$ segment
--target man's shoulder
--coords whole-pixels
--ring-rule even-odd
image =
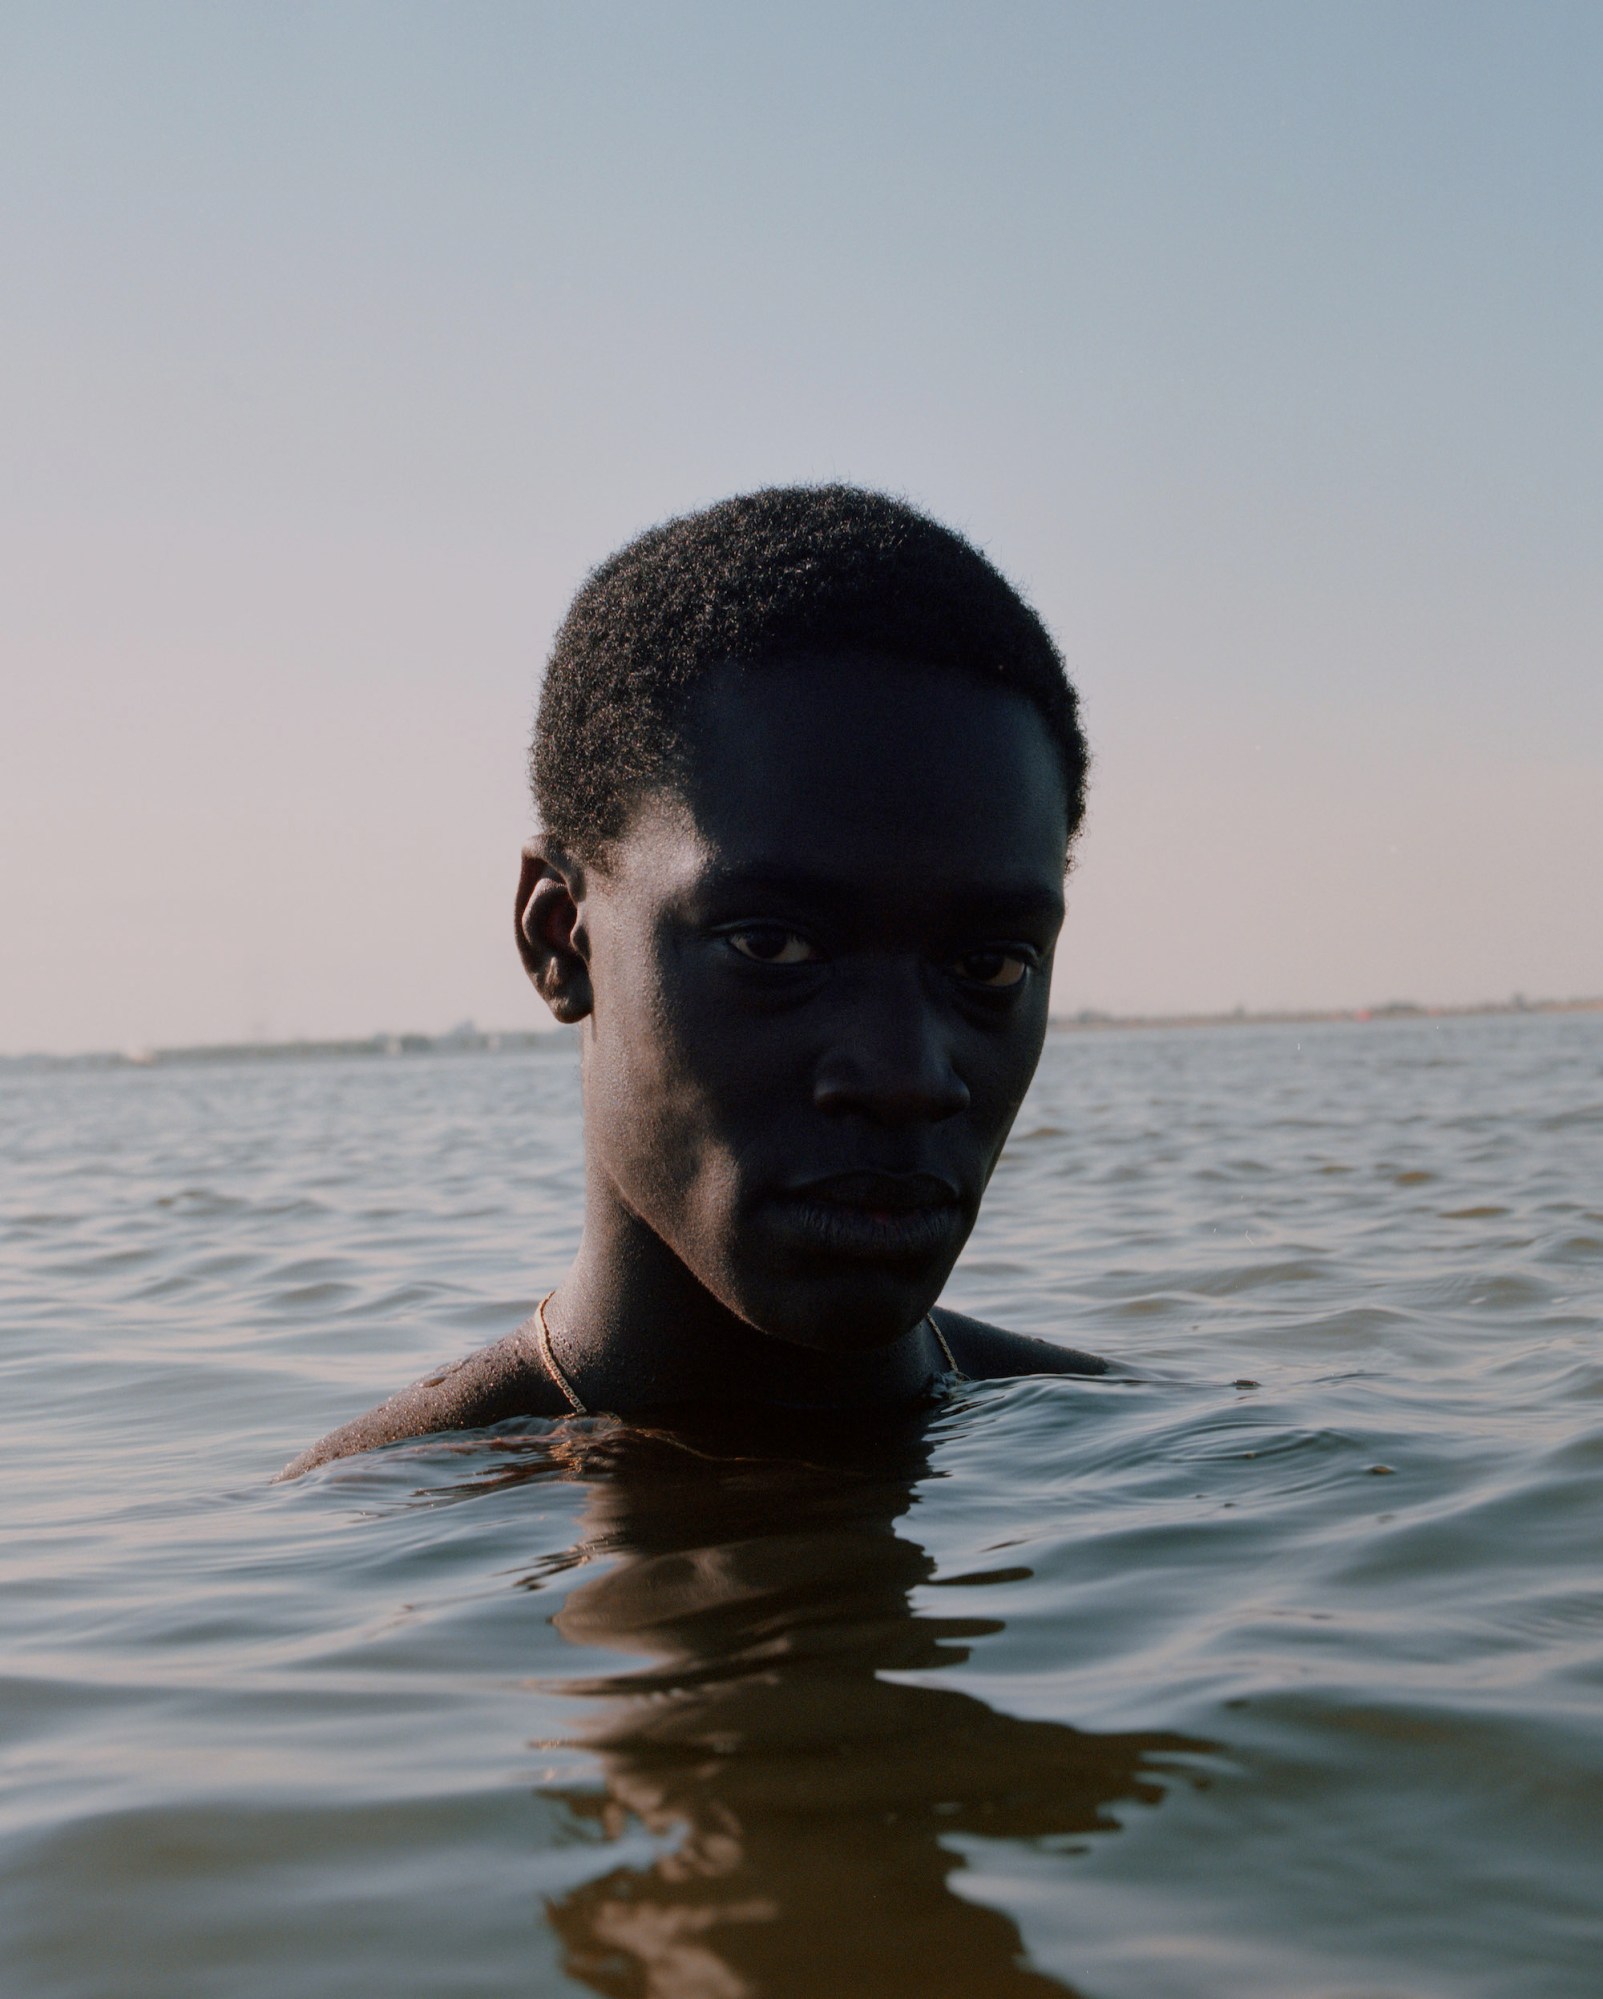
[[[333,1460],[411,1438],[457,1429],[472,1429],[519,1416],[551,1417],[567,1414],[570,1408],[541,1362],[529,1321],[501,1340],[435,1370],[381,1404],[325,1436],[289,1464],[278,1478],[289,1479]]]
[[[1045,1374],[1091,1377],[1112,1373],[1111,1363],[1096,1354],[1013,1332],[942,1306],[934,1316],[961,1372],[973,1379],[992,1379]]]

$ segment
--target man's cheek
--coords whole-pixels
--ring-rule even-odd
[[[720,1135],[721,1119],[694,1064],[684,1059],[685,1051],[658,1042],[653,1045],[649,1062],[635,1064],[618,1076],[609,1101],[608,1119],[615,1153],[623,1161],[630,1186],[661,1223],[686,1215],[705,1200],[702,1186],[723,1148]]]

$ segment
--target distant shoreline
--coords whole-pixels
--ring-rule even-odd
[[[361,1039],[317,1039],[205,1044],[56,1055],[41,1053],[0,1056],[0,1072],[69,1069],[111,1069],[186,1066],[262,1061],[306,1061],[343,1058],[395,1059],[423,1055],[497,1054],[558,1051],[572,1044],[554,1029],[493,1031],[465,1024],[444,1034],[377,1034]],[[1503,1016],[1603,1013],[1603,997],[1528,1000],[1517,997],[1512,1000],[1459,1005],[1429,1005],[1397,1001],[1359,1008],[1257,1011],[1241,1008],[1225,1013],[1122,1015],[1090,1009],[1050,1017],[1051,1034],[1107,1031],[1313,1025],[1337,1023],[1372,1024]]]
[[[1113,1015],[1089,1009],[1070,1015],[1052,1015],[1049,1031],[1092,1031],[1105,1028],[1134,1029],[1221,1027],[1387,1022],[1444,1019],[1603,1012],[1603,997],[1528,1000],[1518,996],[1510,1000],[1453,1005],[1431,1005],[1397,1001],[1356,1008],[1254,1011],[1240,1007],[1228,1013],[1149,1015]]]

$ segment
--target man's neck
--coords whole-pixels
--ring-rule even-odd
[[[593,1171],[587,1191],[585,1230],[574,1263],[545,1308],[557,1362],[587,1406],[627,1413],[679,1404],[739,1403],[819,1410],[902,1408],[915,1401],[940,1369],[941,1353],[923,1321],[890,1345],[862,1352],[827,1353],[765,1335],[722,1304],[655,1233],[626,1207],[610,1184]]]

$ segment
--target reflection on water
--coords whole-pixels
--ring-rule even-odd
[[[569,1594],[555,1624],[575,1646],[622,1651],[651,1663],[566,1685],[588,1705],[577,1736],[598,1761],[605,1785],[559,1791],[575,1822],[606,1840],[640,1826],[667,1843],[649,1866],[617,1865],[559,1899],[549,1909],[570,1973],[605,1995],[730,1999],[749,1993],[979,1994],[1035,1999],[1071,1988],[1026,1966],[1015,1922],[960,1893],[964,1860],[953,1836],[1072,1842],[1115,1828],[1114,1806],[1161,1799],[1166,1758],[1211,1746],[1166,1732],[1091,1734],[1051,1721],[1013,1719],[966,1693],[891,1677],[962,1663],[974,1639],[1002,1630],[999,1620],[918,1612],[910,1595],[935,1577],[932,1559],[899,1529],[929,1458],[918,1433],[809,1455],[724,1456],[707,1443],[620,1429],[571,1443],[571,1470],[588,1484],[583,1553],[605,1564]],[[998,1582],[1029,1573],[998,1567]]]

